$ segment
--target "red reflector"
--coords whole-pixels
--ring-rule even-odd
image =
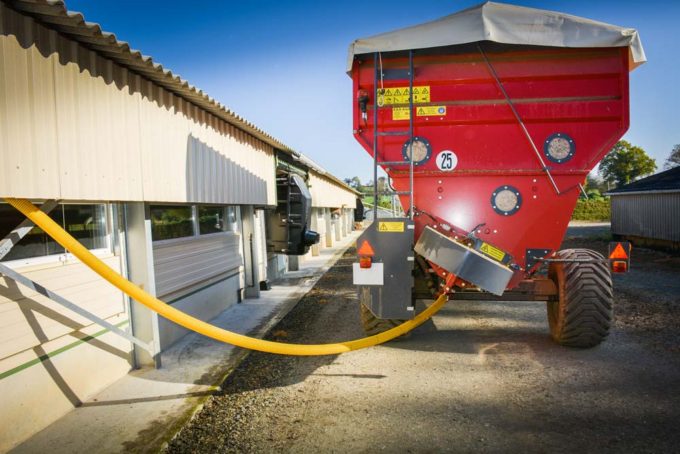
[[[365,268],[363,269],[371,268],[372,262],[372,261],[371,257],[365,256],[359,258],[360,269],[361,268]]]
[[[373,249],[369,242],[365,239],[359,248],[358,247],[357,253],[358,255],[363,256],[374,256],[375,254]]]
[[[628,255],[620,242],[615,246],[614,250],[610,253],[609,258],[612,259],[624,259],[622,260],[628,259]]]
[[[628,265],[626,261],[615,260],[611,262],[611,268],[612,272],[617,273],[623,273],[627,272]]]

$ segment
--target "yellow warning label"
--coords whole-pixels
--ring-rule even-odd
[[[404,222],[379,222],[378,229],[379,232],[404,232]]]
[[[416,108],[417,116],[437,116],[446,115],[446,106],[423,106]]]
[[[421,117],[424,116],[441,116],[446,115],[446,106],[423,106],[416,109],[417,116]],[[392,107],[392,121],[401,120],[409,120],[410,116],[409,107]]]
[[[392,120],[409,120],[410,118],[410,111],[409,107],[393,107],[392,112]]]
[[[396,87],[392,88],[378,89],[378,105],[382,106],[386,106],[398,104],[409,104],[409,99],[410,91],[409,87]],[[430,86],[413,86],[413,103],[430,103]]]
[[[421,117],[424,116],[442,116],[446,115],[446,106],[423,106],[416,109],[417,116]],[[410,119],[410,113],[408,107],[392,107],[392,120],[406,120]]]
[[[494,259],[498,261],[502,261],[506,254],[499,249],[494,247],[487,243],[483,243],[481,247],[480,246],[480,251]]]

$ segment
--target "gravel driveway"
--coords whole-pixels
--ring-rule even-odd
[[[435,318],[404,340],[339,356],[308,358],[283,357],[253,352],[225,381],[222,393],[213,397],[169,445],[168,452],[437,452],[441,451],[464,452],[678,452],[680,441],[680,258],[644,249],[634,249],[632,272],[615,276],[616,320],[614,331],[603,345],[589,350],[568,349],[553,344],[549,338],[544,304],[529,302],[451,301]],[[357,301],[351,281],[351,263],[355,260],[351,249],[273,331],[269,338],[292,342],[328,342],[360,337]],[[587,247],[603,251],[607,246],[605,228],[582,226],[570,229],[563,247]]]

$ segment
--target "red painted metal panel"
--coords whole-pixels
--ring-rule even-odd
[[[480,53],[419,56],[417,50],[414,55],[414,87],[427,86],[430,92],[430,103],[415,103],[414,113],[422,106],[445,107],[445,113],[426,116],[414,116],[414,135],[428,139],[433,152],[429,160],[416,168],[414,176],[414,204],[417,211],[426,212],[465,232],[484,222],[479,237],[511,254],[519,268],[509,286],[513,287],[533,270],[524,270],[526,249],[558,250],[579,194],[578,185],[624,133],[629,126],[628,48],[584,49],[549,48],[517,48],[518,50],[487,52],[487,56],[552,175],[560,193],[556,192],[493,76]],[[373,146],[373,115],[374,77],[373,56],[367,56],[366,61],[355,60],[352,72],[355,100],[358,89],[366,90],[370,97],[367,120],[362,120],[358,104],[354,105],[354,133],[356,138],[372,156]],[[572,159],[557,163],[548,160],[543,153],[544,142],[555,133],[567,134],[576,145]],[[520,190],[522,204],[514,214],[501,215],[491,205],[492,194],[498,187],[508,185]],[[379,161],[401,161],[406,136],[383,136],[378,139]],[[394,107],[409,108],[407,104],[379,106],[379,131],[408,131],[408,118],[394,119]],[[397,191],[408,191],[408,165],[385,168]],[[443,150],[454,151],[458,165],[450,172],[439,171],[434,158]],[[382,70],[408,67],[407,58],[382,55]],[[384,80],[378,89],[408,87],[408,80]],[[416,239],[425,225],[434,223],[427,215],[416,216]],[[408,196],[401,196],[403,206],[409,207]]]

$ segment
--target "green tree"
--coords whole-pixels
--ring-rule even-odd
[[[625,140],[621,140],[615,145],[605,157],[600,164],[599,171],[605,181],[613,183],[617,186],[625,185],[641,177],[653,173],[657,168],[655,160],[648,156],[646,152],[638,146],[634,146]]]
[[[355,176],[351,178],[344,178],[343,181],[349,186],[355,189],[359,189],[362,185],[360,178],[357,176]]]
[[[680,166],[680,144],[676,144],[673,148],[669,156],[666,160],[664,167],[666,169],[670,169],[675,167]]]

